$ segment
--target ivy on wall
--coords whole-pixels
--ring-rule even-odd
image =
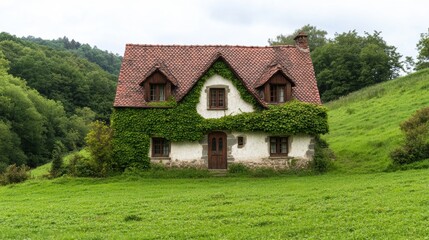
[[[114,109],[111,119],[112,126],[115,132],[114,139],[114,157],[119,169],[134,166],[145,168],[149,167],[150,161],[148,156],[151,136],[162,137],[174,142],[195,141],[201,140],[206,134],[214,130],[227,130],[245,132],[253,132],[258,131],[276,135],[291,135],[299,133],[304,133],[314,135],[327,133],[328,129],[326,109],[321,106],[295,101],[284,104],[270,106],[265,111],[254,96],[249,93],[243,84],[223,61],[219,60],[215,62],[194,86],[190,92],[177,104],[170,103],[162,108],[118,108]],[[197,113],[196,108],[204,83],[216,73],[226,79],[229,79],[238,90],[243,100],[253,105],[256,111],[232,116],[227,116],[217,119],[205,119]]]

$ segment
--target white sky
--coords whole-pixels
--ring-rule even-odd
[[[20,37],[30,35],[47,39],[54,39],[65,36],[71,39],[122,55],[126,43],[157,44],[198,44],[202,45],[213,44],[248,45],[264,46],[268,44],[267,40],[281,34],[287,35],[306,24],[310,24],[328,32],[330,38],[336,33],[340,33],[355,29],[362,35],[364,31],[372,33],[374,30],[381,31],[381,35],[388,44],[396,46],[403,56],[417,56],[416,45],[420,37],[420,33],[429,31],[429,0],[306,0],[157,0],[123,0],[119,1],[105,0],[74,0],[70,1],[50,0],[0,0],[0,30]]]

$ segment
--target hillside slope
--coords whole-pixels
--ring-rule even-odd
[[[398,146],[403,139],[399,124],[407,119],[417,110],[429,105],[429,68],[413,74],[363,89],[340,99],[326,104],[329,110],[329,117],[330,133],[324,136],[338,157],[334,164],[340,172],[374,172],[384,170],[392,162],[389,158],[389,152],[393,149]]]

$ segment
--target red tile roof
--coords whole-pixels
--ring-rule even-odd
[[[174,82],[176,89],[173,93],[178,101],[182,99],[199,79],[219,57],[222,57],[244,83],[249,91],[254,95],[258,95],[256,88],[263,82],[267,80],[267,74],[274,73],[281,69],[296,84],[293,88],[293,97],[301,101],[321,104],[311,58],[308,50],[292,46],[249,47],[245,46],[211,46],[157,45],[145,45],[127,44],[119,76],[114,107],[147,107],[144,97],[143,87],[140,85],[154,70],[158,69]],[[258,99],[264,104],[263,99]]]

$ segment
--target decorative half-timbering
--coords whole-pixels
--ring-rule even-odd
[[[328,132],[326,112],[321,105],[312,63],[304,35],[299,36],[300,46],[247,47],[243,46],[191,46],[169,45],[127,45],[119,78],[111,123],[115,130],[115,155],[119,166],[124,167],[137,164],[146,167],[152,162],[161,162],[170,166],[185,166],[192,165],[212,169],[226,169],[230,163],[238,162],[253,166],[270,166],[283,168],[290,167],[292,163],[303,167],[313,158],[314,136]]]

